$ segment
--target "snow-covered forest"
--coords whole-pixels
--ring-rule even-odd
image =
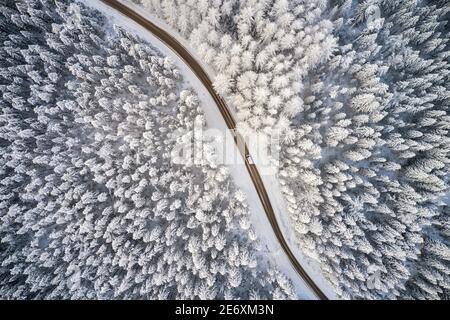
[[[270,136],[274,129],[283,132],[278,178],[286,205],[286,219],[290,220],[302,250],[320,262],[322,270],[342,298],[377,299],[450,299],[450,212],[449,177],[450,128],[449,3],[445,0],[362,0],[133,0],[142,10],[161,19],[189,43],[190,47],[215,74],[214,87],[235,110],[241,131],[257,130]]]
[[[83,5],[59,0],[6,0],[0,4],[0,298],[141,299],[185,298],[189,299],[240,298],[282,299],[297,298],[291,283],[286,276],[273,267],[268,258],[258,253],[259,244],[248,218],[247,195],[236,187],[226,168],[207,158],[203,163],[176,165],[170,159],[170,152],[179,139],[193,139],[188,130],[205,125],[202,108],[195,92],[186,85],[179,70],[155,48],[119,27],[110,25],[101,13]],[[188,132],[181,137],[175,132]]]

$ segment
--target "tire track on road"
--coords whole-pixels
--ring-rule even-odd
[[[226,123],[228,129],[232,130],[236,129],[236,123],[228,107],[225,102],[214,90],[211,80],[201,66],[189,52],[186,48],[167,32],[134,11],[124,4],[116,0],[99,0],[101,1],[134,21],[150,32],[170,48],[184,61],[203,84],[213,99]],[[277,222],[275,214],[265,187],[256,166],[248,160],[252,158],[249,153],[248,148],[243,139],[238,133],[234,135],[235,142],[245,162],[246,167],[252,180],[266,214],[277,239],[297,273],[316,295],[318,299],[324,300],[328,299],[321,289],[312,280],[298,261],[288,245]]]

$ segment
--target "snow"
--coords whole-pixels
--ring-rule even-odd
[[[320,289],[321,289],[328,298],[335,300],[338,298],[331,285],[325,278],[320,269],[319,262],[305,255],[302,251],[300,246],[297,241],[293,228],[290,227],[289,217],[285,214],[283,214],[286,210],[285,205],[278,180],[275,175],[262,175],[261,177],[263,181],[274,210],[276,217],[278,223],[286,241],[293,253],[306,272]]]
[[[290,223],[288,215],[283,214],[286,210],[283,197],[280,189],[278,180],[275,174],[262,174],[262,178],[276,215],[276,217],[285,238],[290,248],[293,252],[314,282],[319,286],[330,299],[338,299],[330,283],[324,277],[322,273],[318,262],[306,256],[301,250],[295,236],[293,230],[289,227]],[[179,41],[201,65],[211,79],[215,77],[216,73],[207,65],[203,61],[190,47],[189,42],[179,35],[177,31],[155,15],[151,14],[138,5],[135,4],[128,0],[120,0],[121,3],[125,4],[130,8],[152,22],[159,27],[163,29]],[[263,232],[263,234],[273,234],[272,230],[267,220],[266,226],[258,226],[266,228],[261,231],[265,231],[269,228],[268,232]],[[244,169],[246,178],[248,174]],[[255,199],[259,204],[259,198]],[[269,239],[272,241],[278,241],[275,239]],[[234,114],[234,109],[230,111]],[[245,189],[245,185],[240,187]],[[254,191],[252,195],[256,196]],[[298,277],[295,273],[294,277]]]
[[[191,48],[188,40],[181,36],[174,28],[169,25],[164,21],[155,15],[147,11],[142,7],[134,3],[129,0],[119,0],[117,1],[125,5],[140,15],[153,23],[160,28],[167,32],[181,44],[189,52],[192,57],[193,56],[213,82],[217,74],[208,64],[204,63],[204,59],[197,54],[196,51]],[[236,117],[236,111],[232,108],[229,110],[234,117]]]
[[[119,0],[117,1],[125,5],[140,15],[153,23],[157,26],[169,33],[169,34],[185,47],[189,52],[203,68],[211,79],[215,78],[216,73],[211,67],[204,63],[204,61],[195,51],[190,49],[189,41],[184,38],[175,30],[165,22],[161,19],[155,15],[150,13],[140,6],[128,0]]]
[[[277,240],[264,211],[253,184],[241,158],[239,156],[240,161],[228,167],[236,185],[246,193],[252,224],[261,243],[262,256],[268,256],[270,261],[281,271],[290,278],[300,299],[315,299],[315,295],[299,276],[292,266]],[[186,87],[193,87],[202,103],[208,128],[217,129],[228,134],[228,141],[232,141],[231,136],[221,115],[211,96],[193,72],[178,55],[144,28],[121,14],[100,1],[78,0],[88,6],[98,9],[108,17],[112,23],[120,26],[144,39],[160,50],[162,54],[171,58],[183,76]],[[312,279],[324,292],[331,299],[337,298],[331,287],[322,276],[318,263],[304,256],[295,241],[295,235],[289,225],[288,216],[284,207],[283,198],[275,175],[263,175],[262,177],[276,214],[277,220],[291,249]],[[188,43],[179,34],[158,18],[146,12],[140,7],[127,1],[121,1],[144,17],[171,34],[175,38],[197,59],[212,80],[215,74],[211,68],[205,65],[195,52],[189,49]],[[226,143],[226,148],[232,148],[236,150],[226,150],[227,155],[237,153],[235,144]]]

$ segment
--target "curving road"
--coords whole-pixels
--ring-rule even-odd
[[[100,0],[103,2],[139,24],[158,38],[177,54],[181,57],[203,84],[215,102],[225,121],[228,129],[232,130],[236,128],[236,123],[225,102],[213,89],[212,82],[201,66],[193,57],[186,48],[168,33],[129,8],[125,5],[116,0]],[[295,270],[316,295],[318,299],[327,300],[326,296],[307,274],[290,249],[284,237],[276,220],[275,214],[260,175],[255,165],[249,161],[250,157],[247,146],[240,135],[236,133],[235,138],[235,142],[245,162],[246,167],[253,182],[263,207],[278,241],[286,254]]]

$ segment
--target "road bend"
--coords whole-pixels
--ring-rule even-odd
[[[116,0],[101,0],[101,1],[137,23],[153,34],[178,55],[190,68],[206,88],[216,104],[228,128],[236,132],[236,123],[226,103],[214,90],[211,80],[201,66],[185,47],[167,32],[131,9],[124,4]],[[246,144],[242,137],[237,132],[234,136],[235,142],[245,162],[246,169],[247,169],[258,195],[269,221],[278,241],[293,267],[298,274],[314,293],[318,299],[327,300],[326,296],[323,292],[308,275],[295,256],[289,247],[282,233],[276,218],[271,202],[256,165],[250,162],[251,157]]]

